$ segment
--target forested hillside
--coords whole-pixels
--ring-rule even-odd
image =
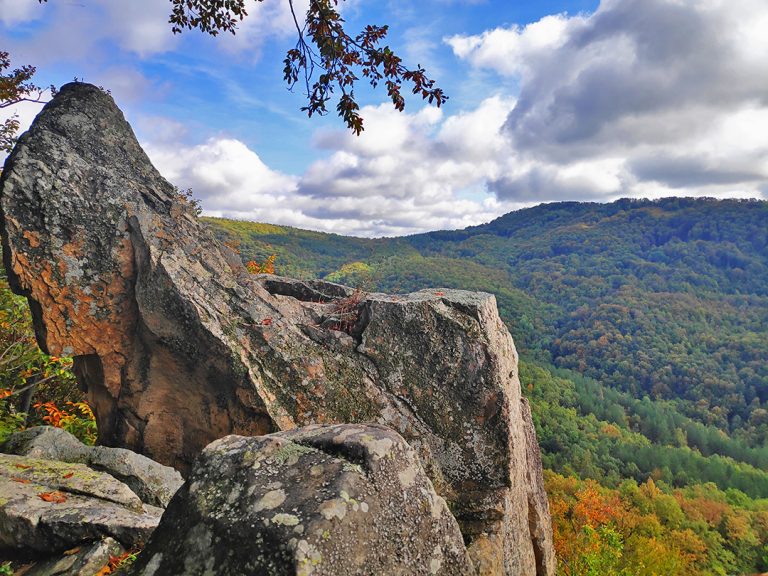
[[[522,384],[533,405],[545,466],[554,472],[549,477],[553,507],[567,509],[570,521],[558,527],[561,559],[567,566],[570,546],[592,528],[603,556],[592,558],[605,574],[716,574],[747,573],[768,568],[768,460],[768,202],[677,198],[656,201],[622,200],[611,204],[555,203],[511,213],[483,226],[390,239],[351,238],[270,225],[208,218],[217,234],[239,249],[244,259],[262,261],[274,253],[277,274],[328,279],[371,290],[408,291],[429,287],[453,287],[493,292],[520,351]],[[560,475],[596,480],[603,486],[600,498],[613,502],[613,511],[594,525],[579,525],[572,509],[589,485],[568,484]],[[652,558],[651,548],[669,536],[688,542],[675,552],[665,549],[674,566],[639,570],[637,556]],[[615,515],[652,515],[657,528],[631,529]],[[654,512],[648,505],[649,494],[678,511]]]

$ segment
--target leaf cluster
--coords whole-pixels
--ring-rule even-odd
[[[55,94],[55,87],[42,88],[35,84],[32,79],[36,71],[35,66],[27,65],[16,68],[11,68],[11,60],[8,52],[0,51],[0,110],[22,102],[43,102],[43,96],[48,89]],[[18,114],[15,114],[0,124],[0,152],[10,152],[15,142],[15,135],[19,128]]]
[[[412,93],[439,107],[449,98],[420,65],[412,69],[405,66],[401,58],[388,46],[382,44],[388,33],[388,26],[367,25],[358,35],[350,35],[345,28],[345,22],[338,9],[339,0],[311,0],[303,24],[298,18],[292,0],[288,0],[297,33],[296,46],[288,51],[284,60],[284,79],[291,90],[301,82],[306,90],[307,104],[301,109],[310,116],[327,114],[329,102],[338,95],[336,111],[350,129],[358,135],[363,131],[363,121],[355,94],[355,85],[362,77],[374,88],[383,82],[389,98],[399,112],[406,106],[402,90],[404,84],[408,84]],[[172,8],[170,21],[174,33],[195,29],[215,36],[222,32],[235,33],[238,25],[247,15],[245,0],[171,0]]]

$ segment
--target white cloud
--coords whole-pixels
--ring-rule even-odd
[[[172,32],[168,22],[170,3],[153,0],[131,0],[127,2],[115,2],[111,0],[102,0],[98,3],[105,10],[108,20],[107,37],[114,36],[118,41],[122,49],[132,52],[141,57],[169,50],[177,41]]]
[[[8,26],[31,21],[41,17],[40,11],[44,9],[37,0],[0,0],[0,22]]]
[[[20,135],[27,130],[38,113],[42,110],[43,104],[28,102],[21,102],[13,106],[0,109],[0,124],[2,124],[8,119],[15,116],[19,124],[19,130],[17,136]],[[4,155],[0,155],[0,165],[4,160]]]
[[[235,36],[227,35],[222,39],[221,46],[228,51],[241,53],[251,51],[257,54],[262,45],[271,39],[289,36],[296,34],[296,26],[289,2],[285,0],[265,0],[261,2],[250,0],[246,4],[248,16],[239,24]],[[294,0],[293,5],[298,22],[302,24],[309,5],[309,0]]]
[[[456,55],[476,67],[490,69],[519,81],[520,94],[502,129],[509,140],[510,154],[504,173],[490,185],[501,198],[546,200],[590,198],[607,199],[623,195],[641,195],[654,186],[678,194],[759,196],[768,181],[768,138],[766,128],[768,109],[768,4],[761,0],[604,0],[594,15],[550,16],[528,26],[492,30],[476,36],[460,36],[446,39]]]
[[[343,130],[318,134],[317,144],[332,151],[326,158],[312,164],[301,178],[279,173],[266,166],[256,153],[237,140],[217,137],[197,146],[180,146],[160,130],[146,149],[150,157],[164,176],[182,188],[191,187],[196,197],[200,198],[207,214],[270,222],[360,236],[399,235],[444,228],[459,228],[487,221],[514,207],[498,201],[484,189],[484,181],[498,173],[498,157],[505,151],[499,129],[513,102],[493,96],[476,109],[444,119],[441,110],[430,108],[408,114],[397,113],[389,104],[361,110],[366,120],[366,131],[358,138]]]
[[[459,58],[467,60],[477,67],[493,69],[505,75],[515,75],[522,74],[531,68],[534,60],[562,46],[570,29],[584,20],[580,17],[568,18],[564,15],[551,15],[543,18],[524,27],[498,28],[473,36],[456,35],[445,39]]]
[[[498,157],[504,153],[504,143],[498,131],[513,103],[497,96],[484,101],[479,108],[444,119],[442,111],[435,108],[425,108],[415,113],[398,113],[389,105],[366,107],[361,111],[367,128],[359,138],[345,132],[326,133],[317,138],[318,145],[334,150],[330,156],[313,164],[301,178],[299,192],[322,202],[313,213],[322,218],[351,218],[371,223],[366,235],[411,233],[438,228],[457,228],[486,221],[500,214],[505,207],[484,190],[484,182],[498,173]]]
[[[89,69],[106,60],[107,53],[114,55],[114,51],[104,49],[108,45],[114,43],[124,52],[142,58],[171,49],[178,45],[179,39],[172,34],[168,20],[170,4],[153,0],[132,0],[128,2],[115,2],[111,0],[93,0],[87,3],[73,2],[50,2],[38,5],[33,15],[40,20],[24,34],[4,40],[5,48],[11,51],[14,58],[32,62],[37,66],[65,61],[80,61],[80,70],[86,67],[82,64],[87,61]],[[15,0],[17,4],[27,0]]]
[[[147,153],[162,175],[181,188],[191,187],[196,197],[202,201],[206,210],[216,213],[229,213],[233,214],[248,213],[264,218],[277,202],[282,202],[296,190],[296,179],[272,170],[265,165],[259,156],[238,140],[227,138],[217,138],[196,146],[181,147],[170,144],[149,144],[145,146]]]
[[[10,41],[14,52],[37,64],[67,60],[100,60],[106,52],[104,45],[114,42],[123,52],[137,56],[141,59],[180,48],[183,38],[202,36],[199,31],[186,31],[180,35],[173,35],[169,21],[170,3],[157,0],[93,0],[85,4],[78,2],[51,2],[41,5],[35,0],[0,0],[0,22],[5,26],[34,19],[41,19],[41,25],[28,38]],[[236,35],[220,34],[212,45],[226,52],[252,53],[258,56],[258,49],[267,41],[295,33],[295,27],[288,2],[284,0],[267,0],[260,2],[248,0],[248,17],[239,23]],[[298,17],[302,19],[308,5],[308,0],[295,0],[294,4]]]

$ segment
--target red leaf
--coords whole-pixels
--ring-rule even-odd
[[[63,493],[59,491],[54,491],[52,492],[46,492],[38,494],[39,498],[47,502],[56,503],[63,503],[67,501],[67,496]]]
[[[261,324],[265,326],[269,326],[271,325],[273,321],[272,318],[264,318],[261,322]]]
[[[70,473],[63,475],[64,480],[65,479],[68,479],[74,476],[74,472],[70,472]]]

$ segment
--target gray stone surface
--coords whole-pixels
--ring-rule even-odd
[[[24,572],[24,576],[94,576],[101,569],[109,563],[111,556],[119,556],[126,550],[113,538],[108,537],[95,543],[82,545],[79,550],[38,562]]]
[[[81,544],[96,541],[108,534],[128,549],[145,542],[159,521],[162,510],[142,503],[130,489],[107,474],[95,472],[84,465],[0,454],[0,548],[54,554]]]
[[[450,502],[476,564],[511,575],[533,575],[547,539],[533,536],[529,519],[535,518],[534,532],[551,531],[546,508],[530,509],[542,487],[529,485],[540,477],[529,473],[527,432],[534,433],[523,417],[514,343],[499,317],[493,295],[434,289],[405,296],[365,295],[334,284],[248,275],[235,253],[215,240],[190,207],[154,169],[112,99],[91,85],[69,84],[47,105],[9,157],[0,180],[0,202],[5,263],[12,289],[29,297],[39,343],[53,354],[74,354],[76,371],[96,414],[102,443],[135,450],[185,472],[206,443],[230,433],[256,435],[313,424],[373,421],[396,429],[417,452],[438,493]]]
[[[396,575],[475,575],[458,526],[442,498],[436,494],[415,453],[398,434],[382,426],[338,425],[316,426],[254,438],[231,436],[215,441],[204,450],[186,484],[176,496],[130,574],[146,576],[163,574],[268,576],[285,575],[309,576]]]
[[[0,448],[0,452],[74,463],[81,463],[96,471],[106,472],[130,488],[144,503],[165,508],[173,495],[183,482],[181,475],[173,468],[159,464],[144,456],[126,449],[100,446],[87,446],[69,433],[58,428],[46,426],[32,428],[12,434]]]

